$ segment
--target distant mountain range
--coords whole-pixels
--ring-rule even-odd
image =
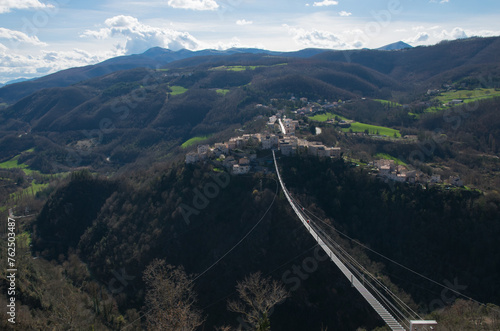
[[[0,83],[0,88],[4,86],[6,86],[12,84],[23,82],[31,80],[32,79],[24,78],[17,78],[19,79],[12,80],[5,83],[4,84]]]
[[[233,48],[221,51],[217,50],[210,50],[192,51],[184,49],[178,51],[174,51],[158,47],[154,47],[141,54],[136,54],[112,58],[97,64],[81,67],[77,67],[64,70],[39,78],[30,80],[23,78],[11,81],[4,84],[0,84],[0,99],[8,103],[12,103],[42,88],[57,87],[65,87],[88,79],[105,75],[117,71],[137,68],[142,67],[154,69],[162,67],[169,63],[180,60],[197,57],[220,56],[225,56],[243,54],[262,54],[274,56],[279,56],[291,58],[307,58],[333,50],[312,48],[291,52],[278,52],[252,48]],[[402,41],[379,48],[378,50],[396,50],[412,47]]]
[[[414,47],[402,41],[400,41],[398,42],[387,45],[384,46],[377,49],[378,50],[389,51],[406,49]]]

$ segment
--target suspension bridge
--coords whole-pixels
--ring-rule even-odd
[[[308,212],[304,207],[290,195],[281,177],[278,166],[274,150],[273,151],[273,157],[277,175],[280,184],[283,192],[290,205],[301,222],[314,239],[341,271],[351,284],[362,296],[378,314],[382,319],[392,330],[399,331],[410,331],[435,330],[436,321],[424,320],[404,302],[388,288],[375,276],[368,271],[359,263],[342,247],[325,232],[319,221],[313,221]]]

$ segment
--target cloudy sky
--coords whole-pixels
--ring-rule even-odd
[[[195,50],[210,48],[223,49],[234,47],[257,47],[271,50],[288,51],[312,47],[338,49],[373,48],[401,40],[414,46],[435,44],[440,41],[475,36],[500,36],[500,24],[498,18],[500,4],[499,0],[317,0],[157,0],[153,1],[123,0],[0,0],[0,83],[23,77],[28,78],[38,77],[66,68],[96,63],[111,57],[142,52],[153,46],[159,46],[176,50],[184,48]]]

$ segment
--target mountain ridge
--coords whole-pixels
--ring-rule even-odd
[[[375,50],[379,50],[388,51],[400,50],[412,48],[414,47],[402,41],[399,41],[397,42],[380,47]]]
[[[51,87],[64,87],[93,78],[109,74],[113,72],[143,67],[152,69],[163,67],[168,64],[177,61],[195,57],[220,56],[228,56],[238,54],[252,54],[256,55],[261,54],[271,56],[278,56],[290,58],[308,58],[320,56],[332,52],[339,52],[345,55],[358,52],[361,50],[354,50],[338,51],[329,49],[313,48],[308,48],[297,51],[286,52],[272,51],[255,48],[231,48],[227,50],[219,50],[209,49],[196,51],[192,51],[185,49],[174,51],[158,47],[153,47],[140,54],[125,55],[105,60],[97,64],[66,69],[49,75],[23,82],[18,82],[0,87],[0,102],[11,104],[32,93],[40,89]],[[410,45],[400,41],[375,49],[365,51],[377,52],[381,51],[409,49]],[[339,61],[350,61],[347,57],[344,59],[340,58]]]
[[[8,103],[12,103],[42,88],[55,87],[65,87],[92,78],[98,77],[118,71],[131,69],[142,67],[153,69],[161,67],[171,62],[197,56],[220,56],[245,53],[254,54],[261,53],[271,55],[279,54],[279,52],[265,51],[266,50],[243,48],[244,49],[235,48],[222,51],[207,49],[209,50],[192,51],[185,49],[177,51],[173,51],[159,47],[153,47],[140,54],[125,55],[109,59],[93,65],[65,69],[52,74],[31,80],[27,82],[22,82],[6,85],[0,89],[0,99]],[[300,52],[294,52],[295,56],[300,56]]]

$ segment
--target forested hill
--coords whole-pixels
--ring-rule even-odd
[[[281,280],[292,290],[292,297],[278,307],[272,317],[274,330],[317,329],[322,325],[337,330],[351,330],[362,326],[371,328],[380,323],[360,297],[330,262],[318,262],[318,269],[299,278],[285,272],[309,257],[314,258],[314,244],[295,217],[281,194],[276,196],[277,184],[274,176],[226,177],[206,166],[176,166],[170,169],[156,168],[157,174],[146,172],[130,180],[112,181],[94,178],[89,174],[76,175],[51,197],[35,223],[34,248],[41,256],[49,259],[60,258],[73,251],[88,265],[94,280],[106,284],[115,270],[122,268],[135,277],[117,299],[120,310],[140,309],[143,302],[143,284],[138,278],[145,266],[156,257],[164,258],[174,265],[183,265],[189,273],[202,273],[226,253],[257,224],[248,237],[197,281],[196,289],[200,297],[200,305],[208,316],[205,327],[234,323],[234,316],[225,311],[226,297],[232,294],[236,281],[256,269]],[[499,260],[496,242],[500,232],[497,216],[500,209],[500,195],[482,196],[475,192],[419,190],[403,185],[392,186],[382,183],[341,161],[318,160],[298,158],[281,158],[279,162],[284,172],[283,176],[293,194],[307,208],[353,238],[423,274],[439,281],[457,282],[465,287],[463,292],[485,302],[498,303],[500,289],[496,281],[497,265],[489,262]],[[392,282],[411,295],[424,315],[433,309],[431,303],[442,289],[367,251],[331,233],[373,272],[388,274]],[[221,191],[204,209],[185,218],[182,209],[195,203],[196,191],[216,182]],[[83,225],[75,229],[73,223]],[[70,227],[72,235],[66,233]]]
[[[241,53],[264,53],[267,51],[252,49],[232,49],[224,51],[204,50],[195,52],[184,49],[177,51],[173,51],[158,47],[154,47],[141,54],[136,54],[112,58],[97,64],[81,67],[72,68],[29,81],[15,84],[10,84],[4,88],[0,89],[0,100],[10,103],[14,102],[24,97],[41,89],[56,87],[66,87],[92,78],[99,77],[118,71],[139,68],[143,68],[156,69],[170,62],[192,57],[213,55],[222,56]]]
[[[12,103],[41,89],[56,87],[65,87],[90,79],[103,76],[114,72],[139,68],[157,69],[163,67],[168,63],[191,58],[223,58],[233,55],[237,57],[242,54],[255,54],[256,59],[269,56],[279,56],[293,58],[306,58],[323,52],[326,50],[316,49],[306,49],[294,52],[276,52],[258,49],[246,48],[233,48],[222,51],[207,49],[209,50],[192,51],[184,49],[177,51],[173,51],[158,47],[154,47],[141,54],[136,54],[112,58],[97,64],[81,67],[72,68],[68,69],[36,79],[31,80],[27,82],[13,82],[2,88],[0,87],[0,101],[9,103]],[[191,63],[196,63],[200,60],[195,60]]]
[[[142,311],[145,289],[141,278],[145,267],[155,258],[162,258],[174,265],[183,265],[188,273],[203,274],[196,282],[195,289],[199,296],[199,306],[208,318],[202,328],[209,329],[224,325],[238,325],[237,316],[227,311],[227,299],[235,298],[235,282],[258,270],[264,274],[285,282],[293,294],[291,298],[277,307],[272,316],[274,330],[317,329],[324,325],[340,330],[351,330],[361,326],[372,328],[381,325],[380,321],[335,267],[324,259],[318,260],[314,242],[301,227],[279,193],[277,180],[273,175],[262,177],[230,177],[205,166],[197,167],[176,166],[170,169],[156,168],[157,173],[146,172],[132,179],[119,178],[115,181],[94,178],[88,173],[74,174],[72,180],[60,188],[49,200],[36,222],[33,243],[42,258],[50,259],[64,259],[67,252],[75,252],[88,267],[92,277],[78,281],[96,281],[100,284],[108,284],[118,270],[126,270],[128,284],[113,298],[121,312],[128,311],[127,322],[134,316],[131,310]],[[196,191],[213,184],[219,185],[220,193],[209,201],[206,207],[186,219],[182,213],[183,204],[195,209]],[[317,266],[305,276],[293,275],[293,268],[300,267],[305,259],[314,260]],[[85,225],[85,229],[72,227],[73,223]],[[67,236],[67,229],[71,227],[73,236]]]
[[[427,47],[419,47],[393,52],[384,52],[369,50],[359,50],[343,52],[327,52],[313,56],[316,59],[353,63],[362,65],[401,80],[408,84],[421,83],[432,85],[445,81],[453,81],[464,75],[469,75],[473,73],[478,76],[498,76],[499,64],[500,37],[490,38],[473,38],[450,41],[444,41],[436,45]]]

